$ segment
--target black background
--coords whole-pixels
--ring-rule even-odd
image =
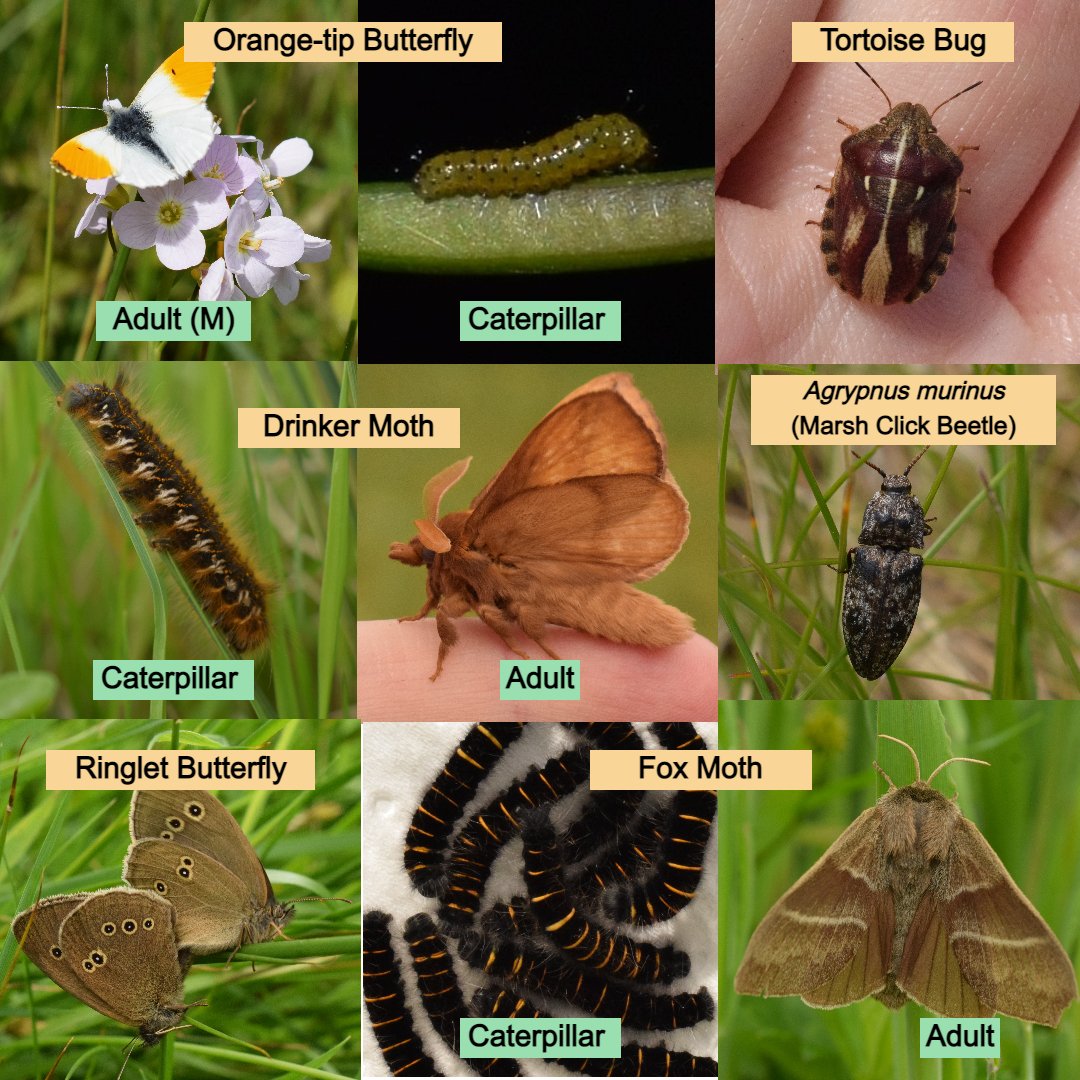
[[[503,63],[360,63],[360,180],[410,180],[421,159],[445,151],[519,145],[551,134],[578,119],[599,113],[622,112],[643,127],[655,149],[657,170],[711,167],[713,155],[713,9],[702,3],[586,3],[565,4],[408,4],[408,22],[502,21]],[[711,361],[713,344],[713,285],[710,259],[691,263],[634,270],[554,275],[444,276],[360,272],[360,360],[378,362],[440,359],[561,361],[592,360],[603,353],[624,361]],[[458,343],[458,300],[623,300],[623,341],[607,343]],[[377,13],[366,17],[376,23],[385,17]]]

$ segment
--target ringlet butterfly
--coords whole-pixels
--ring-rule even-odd
[[[100,891],[45,897],[13,918],[12,933],[20,941],[27,956],[59,986],[99,1012],[126,1025],[137,1027],[144,1044],[154,1046],[163,1034],[178,1027],[189,1006],[182,1002],[183,977],[191,960],[186,953],[178,956],[172,905],[150,892],[120,887]]]
[[[130,812],[131,845],[124,861],[123,878],[131,887],[148,890],[170,902],[174,909],[178,947],[200,956],[239,948],[245,944],[266,941],[277,935],[293,916],[293,906],[278,904],[263,865],[235,819],[221,802],[209,792],[141,790],[133,794]]]

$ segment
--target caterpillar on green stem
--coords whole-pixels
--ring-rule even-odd
[[[486,196],[538,194],[569,185],[574,180],[590,174],[634,167],[646,161],[652,154],[648,138],[639,126],[619,113],[590,116],[544,139],[518,148],[452,152],[440,154],[423,162],[414,179],[418,195],[427,200],[459,195],[482,195]]]

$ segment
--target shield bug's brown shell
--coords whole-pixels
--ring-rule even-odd
[[[843,290],[866,302],[876,304],[909,303],[928,292],[947,268],[956,226],[954,215],[963,165],[958,154],[937,135],[930,112],[920,104],[904,102],[893,107],[889,101],[890,112],[877,123],[861,130],[845,124],[853,132],[844,141],[821,223],[821,247],[827,271]]]

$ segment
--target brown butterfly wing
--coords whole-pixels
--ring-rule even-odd
[[[64,919],[91,894],[77,893],[43,898],[30,908],[18,913],[12,921],[12,934],[18,942],[26,934],[22,947],[26,955],[59,986],[103,1014],[119,1019],[110,1009],[108,1002],[98,997],[94,991],[84,983],[79,969],[70,963],[60,943],[60,928]]]
[[[163,1031],[177,1025],[187,1008],[182,1001],[183,981],[174,932],[173,909],[167,902],[151,894],[133,889],[114,888],[90,894],[66,916],[60,928],[60,943],[69,963],[78,971],[81,983],[93,998],[81,993],[77,994],[104,1014],[126,1024],[138,1027],[145,1041],[155,1043]]]
[[[132,887],[149,891],[171,903],[175,911],[175,932],[178,946],[200,956],[232,949],[245,942],[270,939],[274,930],[263,927],[263,936],[256,936],[256,926],[260,925],[260,907],[249,886],[211,856],[171,840],[140,840],[131,845],[124,864],[123,878]]]
[[[616,373],[599,377],[567,396],[531,431],[507,463],[471,503],[474,520],[526,489],[556,485],[575,477],[632,474],[651,476],[661,479],[668,477],[664,439],[654,413],[627,375]],[[467,525],[465,539],[472,538]]]
[[[911,925],[897,982],[903,990],[926,1007],[946,1016],[990,1016],[996,1012],[1047,1025],[1056,1026],[1063,1010],[1078,994],[1072,963],[1049,927],[1020,890],[990,845],[972,823],[960,817],[952,836],[947,879],[938,898],[927,892]]]
[[[148,839],[165,839],[203,853],[222,865],[245,884],[256,901],[262,905],[274,902],[273,891],[260,859],[235,819],[222,803],[209,792],[141,790],[133,795],[130,816],[130,828],[133,841]]]
[[[753,934],[735,979],[736,992],[767,996],[800,995],[811,1005],[830,1008],[859,1000],[883,988],[893,939],[894,915],[891,895],[881,887],[878,807],[871,807],[852,823],[820,858],[772,907]]]

